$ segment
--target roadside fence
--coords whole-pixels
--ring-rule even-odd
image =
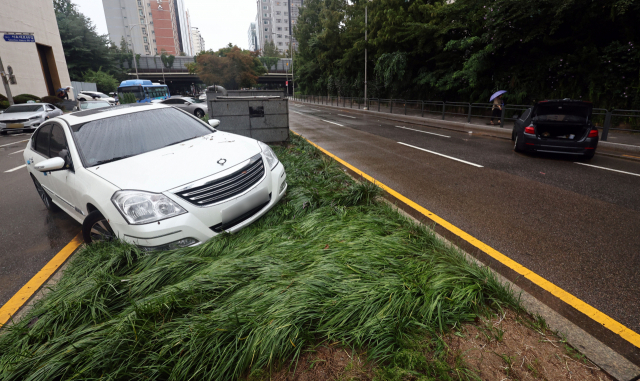
[[[296,95],[293,99],[299,101],[314,104],[336,106],[371,110],[386,113],[431,118],[476,124],[491,124],[490,121],[494,120],[492,116],[492,103],[479,103],[432,101],[370,98],[366,100],[360,97],[348,97],[305,95]],[[618,109],[610,110],[593,108],[592,120],[595,127],[602,131],[600,140],[607,141],[610,130],[630,133],[640,133],[640,110],[622,110]],[[494,122],[503,129],[506,121],[515,121],[524,111],[533,106],[525,105],[506,104],[502,110],[500,120]]]

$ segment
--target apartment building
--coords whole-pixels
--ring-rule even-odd
[[[275,45],[280,52],[284,52],[290,49],[293,41],[292,36],[292,27],[297,22],[297,18],[299,14],[299,9],[303,4],[303,0],[289,0],[285,1],[277,0],[257,0],[257,8],[256,24],[258,41],[258,49],[263,49],[266,42],[273,41]]]
[[[147,55],[158,55],[165,51],[169,54],[177,55],[184,51],[187,55],[191,50],[190,23],[188,11],[184,5],[184,0],[102,0],[110,39],[118,46],[123,37],[128,45],[136,54]]]
[[[256,29],[256,23],[254,22],[249,24],[251,25],[250,26],[248,32],[248,43],[249,49],[250,51],[254,51],[258,50],[258,41]]]
[[[206,50],[205,47],[205,43],[198,28],[196,27],[192,27],[191,30],[191,41],[193,49],[193,55],[195,55]]]

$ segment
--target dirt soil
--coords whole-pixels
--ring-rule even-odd
[[[509,310],[503,314],[480,320],[453,330],[443,338],[449,348],[449,359],[462,358],[466,366],[475,372],[479,379],[492,381],[561,380],[590,381],[613,381],[615,380],[581,354],[565,343],[563,339],[548,329],[542,319],[519,315]],[[324,343],[304,353],[297,364],[291,364],[290,368],[284,368],[270,375],[266,372],[252,375],[247,380],[298,381],[351,380],[367,381],[373,380],[375,375],[375,364],[366,360],[366,352],[357,352],[335,345]],[[407,377],[406,381],[414,380]]]
[[[613,379],[602,370],[548,329],[542,320],[518,315],[508,310],[504,315],[466,325],[448,335],[446,340],[451,350],[458,352],[470,369],[474,369],[481,380],[545,380],[608,381]]]

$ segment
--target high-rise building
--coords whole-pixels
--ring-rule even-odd
[[[254,51],[258,50],[258,43],[256,31],[256,23],[254,22],[249,24],[251,25],[250,26],[248,32],[248,37],[249,49],[250,51]]]
[[[201,52],[205,51],[205,43],[198,28],[196,27],[192,27],[191,30],[191,41],[193,49],[193,54],[195,55]]]
[[[134,53],[144,55],[157,55],[165,51],[169,54],[177,55],[183,52],[189,55],[192,51],[190,32],[191,27],[188,12],[184,4],[184,0],[102,0],[105,13],[110,40],[119,46],[123,38]]]
[[[292,27],[296,24],[299,13],[299,7],[303,5],[303,0],[289,0],[285,1],[275,0],[260,0],[256,3],[258,7],[257,11],[256,24],[258,40],[258,48],[263,49],[266,42],[273,41],[277,49],[281,52],[289,51],[292,41]]]

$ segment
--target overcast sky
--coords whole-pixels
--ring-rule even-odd
[[[186,6],[189,10],[192,26],[198,27],[205,41],[205,48],[216,50],[225,46],[230,42],[244,49],[248,49],[248,31],[250,23],[255,21],[256,13],[256,0],[184,0]],[[101,0],[72,0],[83,14],[91,19],[96,26],[98,34],[108,34],[104,12]]]

